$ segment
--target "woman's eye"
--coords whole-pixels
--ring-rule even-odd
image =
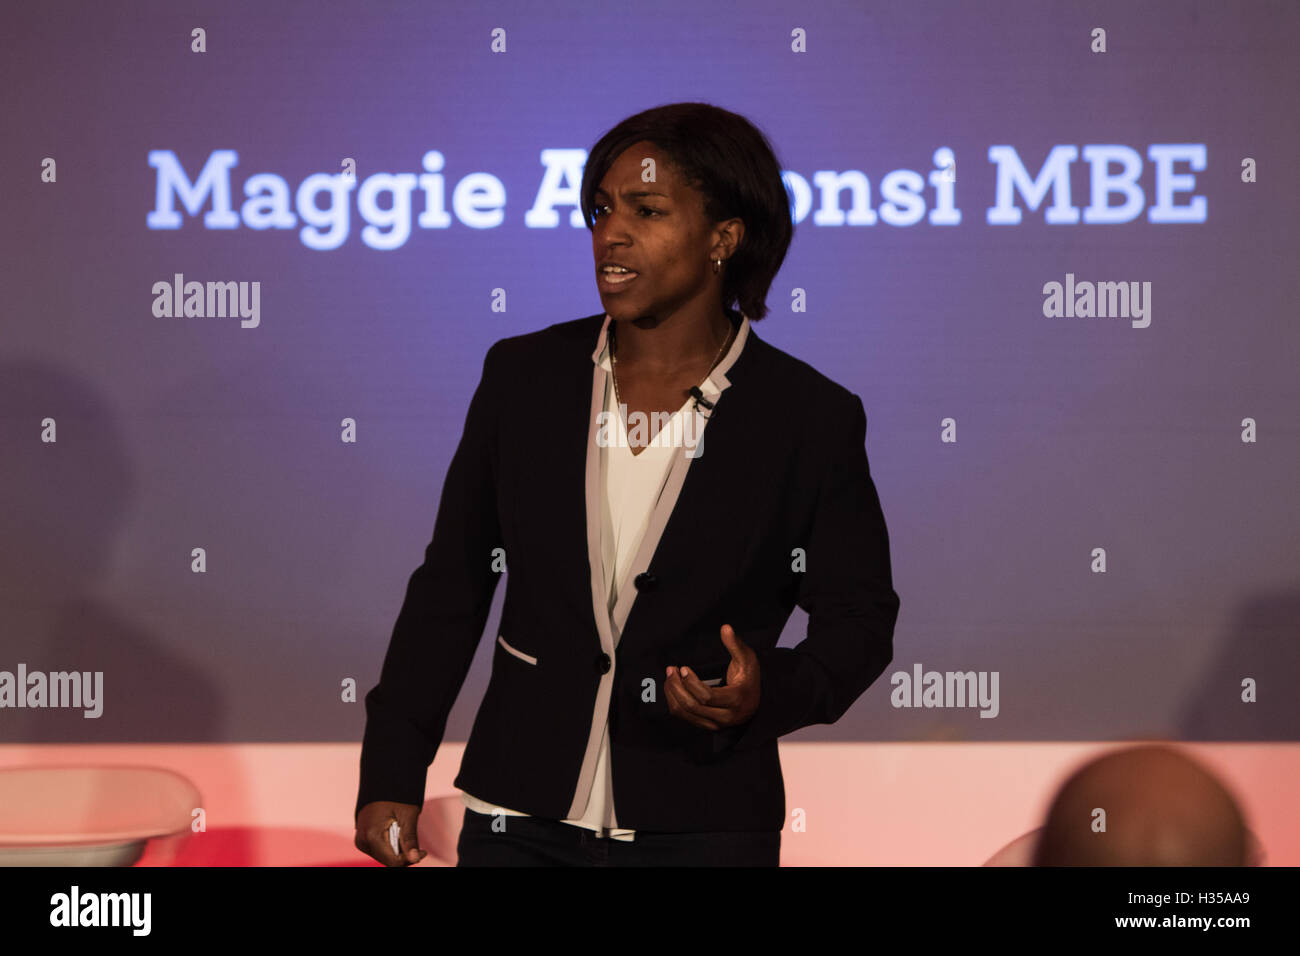
[[[600,215],[604,214],[608,207],[607,205],[593,207],[593,215],[598,218]],[[661,211],[648,207],[643,206],[638,208],[638,212],[648,212],[657,215],[662,214]]]

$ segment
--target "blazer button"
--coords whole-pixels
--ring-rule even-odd
[[[649,591],[655,588],[658,580],[656,576],[647,572],[643,572],[634,578],[634,583],[639,591]]]
[[[602,652],[595,660],[595,669],[600,673],[607,673],[611,668],[611,660],[608,654]]]

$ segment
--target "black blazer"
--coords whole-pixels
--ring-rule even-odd
[[[357,811],[376,799],[422,805],[425,779],[486,623],[504,557],[509,574],[490,678],[454,784],[488,803],[555,820],[579,816],[587,798],[578,781],[590,770],[607,706],[616,825],[658,831],[781,830],[786,813],[777,739],[799,728],[837,721],[889,664],[900,601],[892,586],[887,531],[865,453],[866,418],[860,397],[750,331],[703,432],[702,449],[667,486],[615,613],[615,645],[601,582],[598,449],[594,448],[595,418],[603,406],[605,372],[593,363],[592,345],[603,345],[603,313],[497,341],[488,351],[459,446],[450,462],[425,562],[412,573],[377,684],[367,695]],[[707,680],[725,676],[729,656],[718,634],[724,622],[759,655],[761,700],[757,712],[742,726],[705,731],[669,713],[663,687],[667,665],[685,665]],[[809,616],[806,638],[793,648],[775,647],[796,602]]]

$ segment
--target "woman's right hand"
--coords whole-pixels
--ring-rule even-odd
[[[417,863],[428,854],[419,848],[417,829],[417,821],[421,808],[417,805],[386,801],[376,801],[364,805],[357,816],[354,844],[358,849],[387,866],[406,866]],[[389,837],[390,825],[395,818],[399,827],[399,852],[394,854]]]

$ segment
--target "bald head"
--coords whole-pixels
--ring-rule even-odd
[[[1248,864],[1248,831],[1234,799],[1209,771],[1180,752],[1166,746],[1148,745],[1127,749],[1098,758],[1075,772],[1062,786],[1051,807],[1036,850],[1035,866],[1236,866]]]

